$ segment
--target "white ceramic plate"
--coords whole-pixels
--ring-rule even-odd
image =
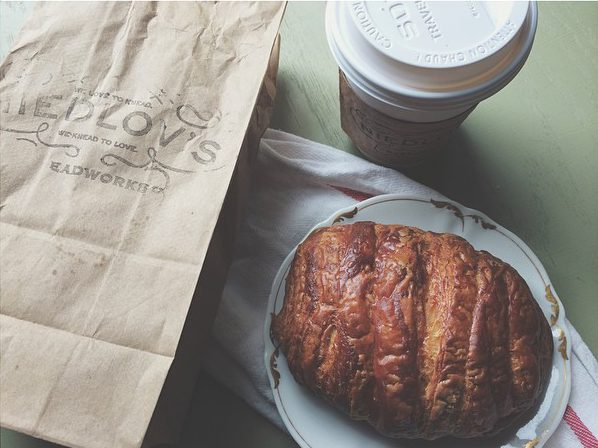
[[[429,198],[398,195],[382,195],[364,201],[354,206],[340,210],[313,228],[363,221],[372,221],[384,224],[402,224],[440,233],[447,232],[462,236],[478,250],[484,249],[513,266],[527,282],[534,296],[551,325],[554,344],[553,366],[550,381],[543,402],[525,420],[498,437],[468,441],[448,438],[430,442],[419,440],[392,439],[381,436],[365,423],[353,421],[295,382],[288,368],[284,355],[278,351],[270,335],[271,315],[279,312],[283,305],[286,279],[296,249],[288,255],[275,278],[269,300],[264,331],[266,367],[278,410],[289,432],[302,448],[374,448],[389,447],[396,448],[497,447],[540,448],[554,431],[561,420],[568,400],[571,386],[570,345],[563,307],[552,287],[544,268],[528,246],[517,237],[481,213],[453,202],[435,201]]]

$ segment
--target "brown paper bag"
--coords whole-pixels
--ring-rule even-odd
[[[65,445],[87,447],[140,447],[147,430],[146,444],[167,441],[178,432],[182,407],[196,374],[201,335],[207,332],[222,287],[247,176],[243,171],[251,159],[250,145],[263,128],[266,114],[259,106],[250,124],[284,7],[278,3],[42,3],[31,16],[0,72],[0,425]],[[273,88],[267,79],[261,89],[267,99]]]

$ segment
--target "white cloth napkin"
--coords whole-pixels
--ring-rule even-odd
[[[388,193],[417,194],[439,199],[443,196],[393,170],[381,167],[341,151],[279,131],[268,130],[263,138],[255,168],[247,215],[237,242],[235,258],[230,271],[204,363],[204,367],[211,375],[244,399],[250,405],[278,426],[284,428],[275,406],[264,363],[263,327],[268,297],[273,279],[283,260],[314,224],[323,220],[337,210],[373,195]],[[571,399],[564,418],[554,435],[545,446],[551,448],[587,447],[598,448],[598,418],[598,363],[573,327],[569,324],[573,349],[572,367],[574,372]]]

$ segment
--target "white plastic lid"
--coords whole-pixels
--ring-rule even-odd
[[[326,24],[328,41],[336,61],[352,86],[356,85],[364,92],[382,102],[407,108],[430,110],[447,110],[470,106],[492,95],[506,85],[522,67],[531,49],[537,23],[537,7],[535,2],[521,1],[480,2],[474,1],[397,1],[375,2],[354,1],[350,2],[328,2]]]

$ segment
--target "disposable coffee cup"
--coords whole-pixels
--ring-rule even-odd
[[[372,2],[355,1],[351,2],[329,2],[326,11],[326,29],[328,42],[339,69],[341,124],[344,130],[363,154],[377,163],[396,168],[418,165],[443,148],[449,137],[481,101],[496,93],[510,82],[523,66],[531,49],[537,25],[537,6],[535,2],[523,1],[477,2],[473,1],[461,2],[452,1]]]

